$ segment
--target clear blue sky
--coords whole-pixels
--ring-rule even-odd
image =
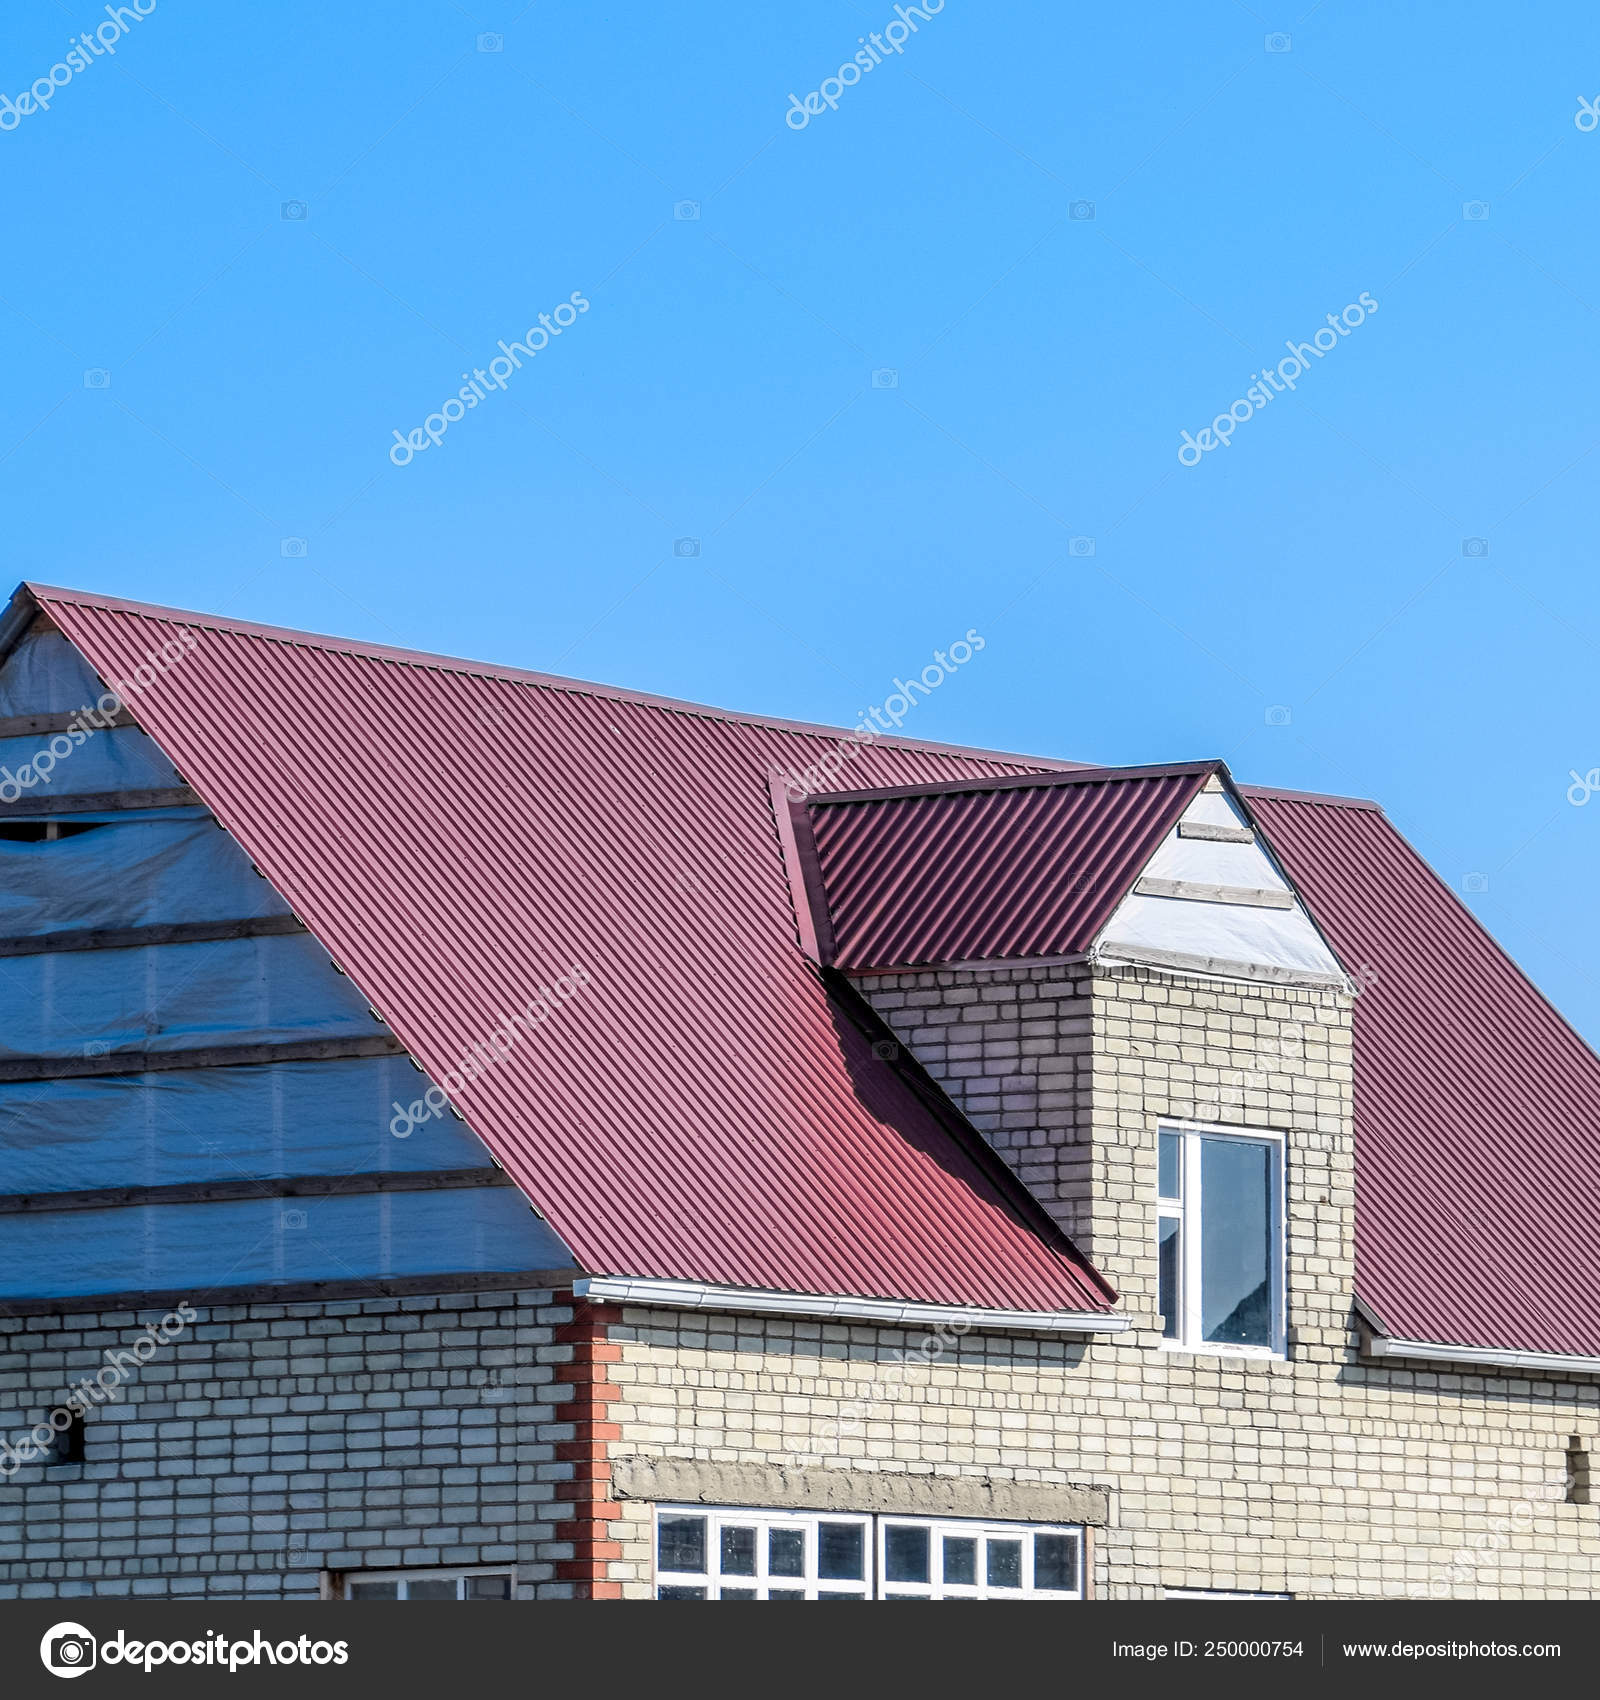
[[[0,467],[11,575],[550,670],[773,714],[845,723],[972,626],[988,646],[907,721],[922,736],[1113,763],[1222,755],[1245,780],[1378,797],[1465,898],[1591,1039],[1600,1035],[1599,803],[1569,804],[1570,774],[1600,767],[1595,553],[1600,132],[1578,130],[1579,97],[1600,97],[1600,17],[1591,6],[1169,3],[1123,8],[952,0],[798,131],[783,116],[896,18],[892,1],[634,6],[161,0],[32,112],[0,115],[5,229]],[[7,0],[0,89],[14,100],[108,15],[90,0]],[[1379,309],[1193,468],[1178,464],[1181,444],[1364,291]],[[405,468],[387,450],[574,291],[591,307]]]

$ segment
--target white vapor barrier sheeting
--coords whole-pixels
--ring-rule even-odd
[[[196,1305],[218,1297],[218,1289],[257,1284],[569,1267],[572,1257],[514,1187],[300,1199],[272,1199],[0,1216],[0,1301],[143,1291],[181,1291]]]
[[[1174,831],[1161,843],[1143,873],[1143,877],[1278,891],[1291,889],[1258,843],[1231,843],[1181,836]],[[1184,817],[1186,821],[1204,820],[1209,824],[1245,826],[1241,819],[1215,820],[1191,807]]]
[[[18,842],[0,838],[0,937],[20,937],[67,929],[98,929],[250,919],[289,912],[269,882],[256,874],[238,845],[202,807],[56,817],[95,824],[94,829],[50,842]]]
[[[0,958],[0,1058],[105,1056],[127,1051],[172,1051],[213,1046],[378,1035],[384,1032],[351,982],[334,969],[321,945],[307,934],[210,942]]]
[[[1097,948],[1113,955],[1120,949],[1136,956],[1141,949],[1180,953],[1210,960],[1321,974],[1339,974],[1339,965],[1298,902],[1293,909],[1284,910],[1183,899],[1129,895],[1106,925]],[[1292,889],[1260,843],[1238,844],[1181,836],[1175,828],[1157,849],[1141,877],[1282,892]],[[1185,812],[1184,820],[1216,825],[1248,825],[1225,794],[1202,792]]]
[[[1271,910],[1166,898],[1129,896],[1103,932],[1100,950],[1114,955],[1121,948],[1137,953],[1139,946],[1229,962],[1329,974],[1341,973],[1339,965],[1300,910]]]
[[[102,730],[38,734],[0,739],[0,802],[24,805],[36,799],[69,795],[169,788],[181,783],[175,770],[156,744],[135,726]]]
[[[410,1104],[427,1085],[405,1056],[238,1066],[131,1076],[0,1084],[0,1193],[23,1194],[294,1176],[488,1167],[491,1158],[475,1134],[447,1110],[400,1140],[389,1131],[394,1103]]]
[[[1183,819],[1188,822],[1227,827],[1249,828],[1251,824],[1226,792],[1202,790],[1193,800],[1186,810]]]
[[[61,634],[39,632],[22,639],[0,668],[0,718],[71,711],[94,704],[105,690],[78,651]]]

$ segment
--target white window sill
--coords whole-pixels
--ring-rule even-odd
[[[1264,1362],[1289,1362],[1286,1350],[1239,1345],[1228,1345],[1206,1342],[1192,1344],[1163,1338],[1160,1344],[1160,1349],[1171,1354],[1213,1357],[1235,1357]]]

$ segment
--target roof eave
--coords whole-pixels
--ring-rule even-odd
[[[574,1295],[597,1302],[683,1310],[708,1310],[832,1321],[860,1321],[890,1327],[946,1327],[1006,1332],[1044,1332],[1080,1335],[1121,1334],[1134,1326],[1130,1317],[1114,1312],[1011,1310],[719,1286],[702,1283],[626,1277],[587,1277],[574,1283]]]

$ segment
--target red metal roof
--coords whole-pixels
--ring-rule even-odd
[[[1348,972],[1366,984],[1355,1002],[1354,1031],[1357,1168],[1357,1291],[1392,1336],[1460,1345],[1600,1356],[1600,1061],[1374,805],[1245,788],[1250,807]]]
[[[807,808],[832,935],[832,962],[847,971],[1006,958],[1072,955],[1086,950],[1218,762],[1149,769],[1093,770],[884,794],[854,793],[813,798]]]
[[[605,687],[28,586],[104,680],[121,680],[182,630],[196,646],[130,703],[136,717],[432,1077],[440,1080],[538,990],[577,965],[591,983],[458,1095],[468,1120],[589,1272],[1038,1311],[1105,1309],[1114,1295],[975,1134],[867,1042],[847,985],[831,988],[800,952],[767,775],[812,766],[842,734],[642,697]],[[886,741],[855,751],[851,770],[873,785],[1017,772],[1027,760]]]

